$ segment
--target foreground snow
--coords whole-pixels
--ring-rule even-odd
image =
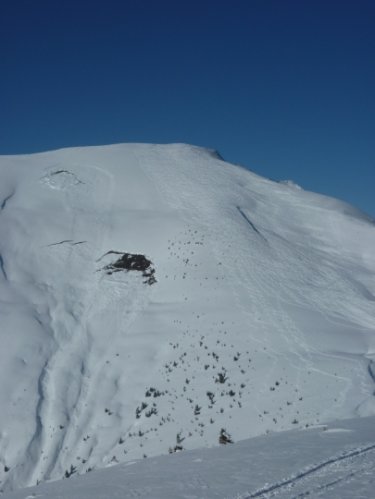
[[[147,459],[115,466],[105,470],[89,473],[84,476],[41,485],[37,487],[4,495],[3,499],[105,499],[109,498],[182,499],[229,499],[272,498],[287,499],[304,497],[337,499],[372,498],[375,488],[375,417],[337,423],[312,429],[279,433],[247,440],[220,448],[181,452],[173,455]]]
[[[222,427],[237,441],[271,431],[286,430],[333,420],[375,414],[374,379],[375,225],[365,215],[339,201],[303,191],[293,184],[272,182],[221,160],[212,152],[188,146],[117,145],[106,147],[69,149],[40,154],[0,157],[0,315],[1,319],[0,380],[0,486],[4,491],[62,477],[73,468],[79,473],[124,461],[165,454],[180,441],[185,450],[216,446]],[[145,271],[118,269],[120,260],[137,261],[151,262]]]

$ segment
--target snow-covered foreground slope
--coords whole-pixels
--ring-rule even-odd
[[[129,462],[99,471],[94,471],[83,476],[55,482],[5,495],[3,499],[115,499],[138,498],[151,499],[235,499],[268,498],[287,499],[308,497],[313,498],[346,499],[373,498],[375,488],[375,417],[344,421],[313,429],[277,433],[242,441],[233,445],[220,448],[181,452],[177,454]]]
[[[375,338],[375,224],[346,203],[303,191],[293,184],[272,182],[221,160],[212,152],[188,146],[118,145],[105,147],[69,149],[36,155],[0,157],[0,486],[5,490],[60,478],[73,469],[80,473],[116,462],[162,454],[177,445],[190,449],[217,445],[222,427],[237,441],[271,431],[294,428],[340,418],[375,414],[374,380]]]

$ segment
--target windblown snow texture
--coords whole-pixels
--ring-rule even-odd
[[[70,149],[32,155],[0,157],[0,379],[0,487],[6,491],[139,458],[166,454],[178,444],[188,450],[218,445],[221,430],[225,428],[235,442],[269,432],[301,428],[331,420],[375,415],[373,361],[375,357],[374,314],[375,290],[375,226],[367,216],[339,201],[304,191],[289,183],[275,183],[224,161],[213,152],[187,145],[127,145]]]

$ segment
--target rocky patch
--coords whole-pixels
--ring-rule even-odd
[[[108,251],[103,257],[109,255],[120,255],[115,261],[110,263],[106,265],[102,268],[109,276],[116,272],[125,271],[125,272],[132,271],[137,271],[142,273],[142,276],[146,278],[144,283],[151,285],[157,282],[155,276],[155,269],[152,263],[145,255],[139,254],[124,253],[116,251]]]

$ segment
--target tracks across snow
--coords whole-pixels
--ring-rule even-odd
[[[359,459],[368,454],[372,455],[372,464],[373,466],[375,455],[375,444],[371,444],[344,452],[331,458],[301,470],[290,477],[274,483],[269,484],[262,488],[241,497],[241,499],[266,498],[276,497],[295,498],[295,499],[310,496],[314,493],[313,497],[317,497],[318,493],[324,494],[326,498],[330,488],[335,486],[341,482],[350,481],[354,474],[359,473],[367,469]],[[339,473],[339,477],[335,476]]]
[[[258,497],[266,499],[271,497],[300,498],[312,495],[312,493],[325,492],[329,493],[328,489],[341,481],[350,480],[355,472],[353,470],[356,464],[356,460],[366,454],[371,454],[375,459],[375,444],[365,446],[353,449],[316,464],[303,469],[290,477],[275,483],[271,483],[260,489],[247,495],[242,496],[241,499],[252,499]],[[344,475],[338,465],[342,463],[349,467],[343,466]],[[332,480],[332,475],[336,475],[338,471],[341,476]],[[362,469],[361,466],[356,472],[360,473]],[[308,482],[312,482],[310,488]],[[321,483],[326,480],[325,484]]]
[[[95,274],[95,259],[105,246],[108,207],[110,202],[113,182],[110,174],[96,167],[75,167],[76,173],[70,173],[66,169],[51,174],[45,178],[56,178],[53,185],[46,181],[46,186],[55,189],[59,177],[70,179],[86,178],[84,182],[76,180],[70,184],[65,181],[60,192],[64,197],[70,220],[70,232],[65,240],[44,247],[46,263],[64,273],[64,278],[55,281],[46,287],[49,305],[48,322],[43,324],[50,332],[50,336],[53,341],[53,352],[41,372],[39,382],[39,398],[36,417],[37,421],[35,433],[28,448],[33,454],[34,467],[27,480],[29,484],[55,476],[55,472],[62,475],[64,471],[60,463],[68,446],[71,451],[77,444],[78,435],[81,431],[80,422],[85,410],[85,399],[90,385],[90,340],[87,323],[89,311],[97,298],[99,282]],[[74,241],[82,242],[82,234],[88,235],[87,245],[76,245]],[[91,210],[95,202],[96,211]]]

